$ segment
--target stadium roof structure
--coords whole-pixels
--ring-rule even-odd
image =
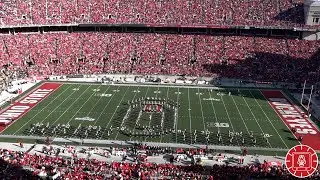
[[[305,4],[307,5],[314,6],[320,6],[320,0],[305,0]]]

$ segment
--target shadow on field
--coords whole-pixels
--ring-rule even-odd
[[[284,132],[292,134],[291,133],[291,131],[287,129],[280,129]]]
[[[287,137],[287,139],[293,141],[297,141],[297,139],[292,137]]]

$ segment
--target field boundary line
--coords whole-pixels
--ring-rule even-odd
[[[81,84],[96,85],[100,84],[104,85],[117,86],[130,86],[153,87],[158,87],[158,86],[162,87],[166,87],[185,88],[185,89],[189,88],[193,89],[192,88],[196,89],[197,88],[204,89],[223,90],[229,89],[236,90],[242,87],[221,87],[210,85],[204,85],[198,84],[190,85],[180,85],[174,84],[170,85],[162,84],[155,84],[137,83],[121,83],[107,84],[103,84],[100,82],[85,82],[81,81],[77,82],[63,81],[57,81],[51,80],[47,82],[59,82],[65,84]],[[261,90],[259,89],[268,90],[281,90],[281,88],[267,88],[259,87],[255,88],[249,87],[243,87],[243,89],[248,90]]]
[[[265,133],[258,122],[257,118],[256,117],[252,111],[249,105],[244,97],[242,95],[242,98],[246,104],[248,108],[255,120],[260,129],[264,136]],[[271,149],[272,147],[273,149],[273,147],[269,141],[268,139],[268,143]],[[241,93],[241,90],[240,91]]]
[[[304,112],[298,105],[297,106],[295,102],[294,104],[294,101],[289,97],[288,97],[286,93],[281,90],[280,91],[288,101],[290,101],[291,104],[298,110],[302,112]],[[317,126],[319,125],[317,125],[316,125],[309,117],[304,119],[307,119],[309,123],[313,125],[315,129],[316,128],[320,133],[320,127]],[[304,105],[300,105],[304,108],[304,110],[308,111],[307,108],[304,107]]]
[[[26,97],[38,89],[40,89],[38,88],[47,82],[42,82],[38,84],[36,84],[28,89],[30,89],[30,92],[27,93],[21,96],[19,95],[15,97],[18,98],[13,101],[19,101]],[[12,106],[10,102],[10,104],[6,106],[4,106],[4,108],[0,110],[0,114],[8,109]],[[59,87],[63,84],[59,83],[55,83],[57,84],[61,84]]]
[[[287,144],[285,142],[282,137],[279,133],[277,129],[275,128],[273,124],[270,120],[266,113],[265,112],[262,107],[260,107],[264,114],[267,118],[272,126],[275,130],[282,141],[287,148],[289,148]],[[287,125],[287,124],[283,122],[282,118],[280,117],[278,113],[272,106],[270,102],[264,95],[260,89],[259,91],[260,93],[268,103],[269,105],[281,120],[284,125],[290,130],[290,129]],[[251,93],[250,89],[249,91],[253,97],[255,96]],[[255,100],[257,104],[259,104],[256,99]],[[293,135],[297,138],[294,133]],[[299,140],[298,142],[301,144],[301,143]]]
[[[0,132],[1,133],[3,132],[16,122],[23,117],[30,111],[34,108],[45,99],[47,99],[50,95],[51,97],[51,94],[60,88],[62,84],[60,83],[56,83],[56,84],[60,84],[59,85],[55,90],[48,93],[46,97],[37,102],[37,104],[22,114],[24,115],[22,115],[11,123],[4,129]],[[47,83],[43,83],[42,82],[39,86],[35,87],[36,88],[32,90],[32,91],[28,93],[24,96],[16,100],[17,101],[19,101],[23,99],[33,93],[37,90],[43,85]],[[14,106],[15,103],[12,104],[14,105],[9,105],[5,110],[1,111],[1,113],[4,112],[11,107]],[[52,84],[55,84],[55,83],[51,83]],[[16,133],[15,131],[14,135]],[[49,83],[47,84],[51,84]]]
[[[48,116],[52,114],[54,112],[55,112],[56,109],[61,106],[61,104],[67,100],[68,98],[69,97],[74,94],[75,91],[72,92],[72,93],[67,96],[64,100],[65,101],[63,101],[50,112],[42,121],[39,122],[42,123],[46,120]],[[78,89],[80,86],[79,84]]]
[[[72,86],[74,85],[71,85],[67,88],[56,97],[48,104],[42,108],[31,118],[16,131],[12,134],[14,135],[18,132],[24,127],[29,124],[32,120],[34,120],[35,117],[39,114],[44,111],[44,109],[48,107],[48,106],[54,102],[54,100],[55,100],[59,97],[65,92]],[[43,121],[44,120],[40,121],[42,123]],[[48,97],[51,95],[47,96]],[[59,87],[61,87],[60,85]]]

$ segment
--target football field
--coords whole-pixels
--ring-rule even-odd
[[[40,95],[32,93],[25,96],[11,105],[11,114],[15,114],[16,120],[3,130],[2,134],[13,135],[72,138],[131,141],[193,144],[203,144],[227,146],[241,146],[289,149],[299,143],[280,117],[275,109],[267,99],[268,92],[256,89],[233,88],[229,89],[206,87],[193,87],[157,85],[91,84],[78,83],[67,83],[63,84],[48,82],[41,86],[45,86],[51,90],[44,90],[44,87],[38,87]],[[22,105],[33,101],[32,97],[36,99],[32,106],[25,107]]]

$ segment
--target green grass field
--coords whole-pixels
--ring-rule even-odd
[[[239,146],[275,148],[282,148],[287,149],[299,143],[264,97],[259,89],[229,89],[209,90],[209,88],[163,86],[159,85],[150,86],[82,84],[63,84],[48,97],[43,100],[18,120],[7,128],[2,134],[51,137],[68,137],[90,139],[103,139],[169,143],[202,144],[233,146]]]

